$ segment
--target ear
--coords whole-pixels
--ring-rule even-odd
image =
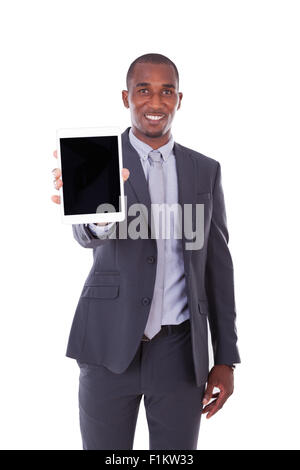
[[[179,99],[179,103],[178,104],[177,111],[179,109],[181,105],[181,101],[183,97],[183,93],[181,92],[178,93]]]
[[[125,107],[128,108],[129,108],[128,95],[128,91],[126,90],[122,90],[122,99]]]

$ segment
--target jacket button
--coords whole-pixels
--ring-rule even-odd
[[[151,256],[147,257],[147,259],[148,263],[152,263],[151,264],[155,262],[155,257],[154,256]]]
[[[148,305],[150,303],[150,299],[148,297],[144,297],[143,299],[142,297],[142,304],[144,305]]]

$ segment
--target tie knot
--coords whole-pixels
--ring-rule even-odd
[[[156,150],[153,150],[149,152],[148,156],[151,163],[161,163],[162,165],[162,156],[161,152],[160,152]]]

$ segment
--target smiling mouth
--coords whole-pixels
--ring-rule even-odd
[[[155,114],[147,113],[144,115],[147,120],[153,122],[158,122],[162,120],[165,116],[165,114]]]

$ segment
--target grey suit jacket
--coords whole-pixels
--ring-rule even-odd
[[[122,373],[128,367],[140,344],[150,309],[155,280],[157,247],[155,239],[151,239],[150,222],[149,216],[149,237],[136,239],[126,238],[119,238],[119,224],[128,223],[135,217],[126,215],[126,220],[115,225],[115,237],[99,239],[84,224],[72,225],[73,234],[78,243],[84,247],[93,249],[93,264],[84,284],[76,309],[68,341],[66,356],[88,363],[104,365],[116,373]],[[206,382],[208,373],[208,321],[210,327],[215,364],[231,364],[240,362],[235,322],[236,315],[232,259],[228,247],[228,234],[225,207],[221,179],[221,170],[219,162],[175,142],[174,147],[178,179],[179,204],[204,204],[204,246],[198,250],[187,250],[185,243],[192,241],[182,237],[186,286],[186,291],[190,314],[192,347],[196,382],[199,387]],[[144,203],[150,215],[151,202],[143,169],[136,151],[129,142],[129,127],[122,134],[123,166],[131,171],[129,178],[124,184],[124,191],[127,198],[127,210],[133,203]]]

